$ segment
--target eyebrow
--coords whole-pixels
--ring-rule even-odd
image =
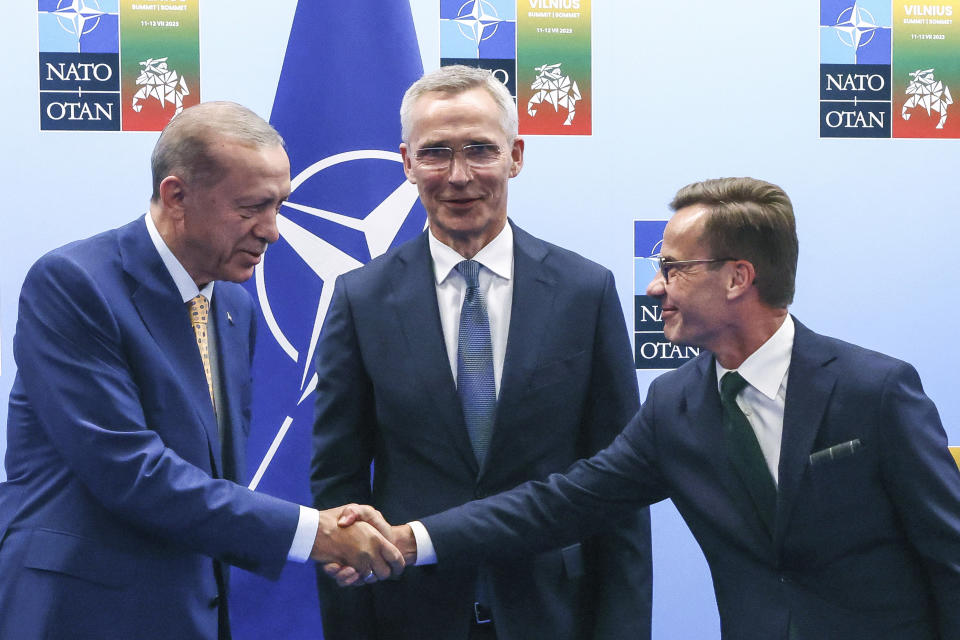
[[[272,196],[266,196],[264,197],[255,197],[247,198],[241,197],[237,199],[237,204],[242,207],[263,207],[278,201],[278,199]],[[282,203],[290,196],[279,198],[279,202]]]
[[[420,149],[441,147],[448,148],[453,148],[453,146],[448,140],[442,140],[438,141],[432,141],[425,143],[419,147]],[[490,139],[469,139],[463,143],[463,146],[471,145],[488,144],[498,145]]]

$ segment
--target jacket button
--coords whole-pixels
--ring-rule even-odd
[[[219,596],[215,596],[209,600],[209,606],[211,609],[216,608],[219,606],[220,599]]]

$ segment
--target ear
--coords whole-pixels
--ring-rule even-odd
[[[523,165],[523,154],[525,142],[523,138],[518,136],[514,138],[511,150],[511,167],[509,177],[512,178],[518,175]]]
[[[409,182],[416,185],[416,180],[412,168],[412,159],[410,150],[407,143],[401,143],[399,148],[403,161],[403,166],[405,174]]]
[[[755,266],[750,262],[746,260],[731,261],[732,270],[728,281],[727,298],[732,299],[738,298],[753,290],[753,286],[756,276]]]
[[[174,175],[169,175],[160,183],[159,190],[160,200],[165,211],[176,219],[184,217],[184,202],[186,195],[186,185],[182,179]]]

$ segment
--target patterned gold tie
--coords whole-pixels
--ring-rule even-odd
[[[207,326],[209,307],[207,299],[201,293],[188,302],[190,314],[190,319],[195,335],[202,361],[207,382],[211,402],[215,406],[211,367],[209,353],[209,347],[207,331]]]

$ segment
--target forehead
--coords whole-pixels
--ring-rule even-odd
[[[703,252],[707,249],[706,245],[702,240],[704,225],[709,212],[708,208],[703,205],[692,205],[678,210],[668,222],[665,228],[661,253],[675,259],[688,259]]]
[[[246,143],[235,139],[224,138],[211,145],[211,154],[226,173],[251,176],[275,177],[284,175],[289,179],[289,158],[281,145],[258,146]]]
[[[211,149],[220,168],[220,177],[211,189],[220,195],[235,198],[265,197],[284,199],[290,192],[290,168],[287,154],[281,145],[275,145],[259,147],[232,140],[224,140]]]
[[[417,100],[411,112],[411,139],[421,139],[425,141],[440,142],[447,140],[466,138],[489,139],[506,137],[501,125],[500,110],[496,102],[487,90],[482,87],[476,87],[459,93],[439,92],[428,92]]]

